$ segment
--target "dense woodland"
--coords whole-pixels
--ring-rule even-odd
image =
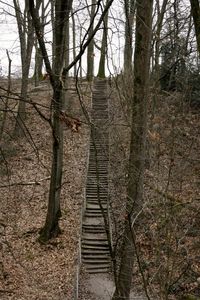
[[[143,299],[160,300],[200,300],[200,294],[200,89],[200,0],[181,1],[177,0],[93,0],[89,1],[57,0],[46,1],[38,0],[13,1],[0,1],[1,15],[15,18],[20,46],[21,72],[20,79],[12,74],[12,52],[7,48],[7,73],[0,76],[0,299],[42,299],[74,299],[79,258],[82,209],[84,204],[89,138],[94,126],[90,118],[93,81],[107,79],[109,103],[109,125],[110,144],[109,177],[109,218],[104,221],[110,227],[110,253],[112,260],[112,271],[110,275],[115,287],[110,299],[115,300],[130,299],[130,292],[143,294]],[[87,276],[81,268],[79,299],[95,300],[85,281]]]

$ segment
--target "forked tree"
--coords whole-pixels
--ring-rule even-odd
[[[115,292],[112,299],[115,300],[128,300],[130,296],[134,258],[136,253],[134,240],[134,236],[137,231],[137,227],[140,220],[139,216],[143,206],[143,182],[144,172],[145,150],[147,119],[147,104],[148,94],[149,72],[150,50],[151,35],[152,13],[153,0],[138,0],[136,3],[136,29],[135,42],[134,65],[134,94],[132,100],[132,113],[131,136],[128,181],[125,224],[124,225],[123,244],[122,253],[118,277],[117,279]]]
[[[55,24],[54,29],[55,30],[54,37],[55,37],[54,44],[54,69],[52,69],[44,41],[43,35],[41,35],[41,25],[38,12],[34,4],[34,0],[29,0],[30,10],[38,41],[43,57],[47,73],[48,73],[53,90],[53,94],[51,106],[53,107],[51,126],[52,130],[53,144],[53,151],[50,186],[48,208],[45,224],[40,233],[39,241],[45,242],[60,232],[59,225],[59,219],[61,215],[60,202],[60,197],[62,177],[63,153],[63,126],[60,118],[63,107],[63,88],[62,75],[64,64],[65,46],[66,22],[69,22],[69,13],[71,10],[72,4],[72,0],[56,0],[54,9],[55,13],[54,20]]]
[[[63,96],[64,92],[63,85],[63,77],[65,77],[70,69],[80,60],[91,40],[98,30],[108,10],[112,4],[113,0],[108,1],[106,6],[100,18],[95,27],[91,36],[91,39],[82,44],[79,52],[73,61],[66,67],[64,67],[64,61],[66,50],[66,44],[65,40],[66,32],[66,22],[69,22],[69,14],[72,8],[72,0],[56,0],[53,2],[54,6],[52,10],[54,21],[54,31],[53,35],[54,39],[53,68],[51,66],[41,29],[41,25],[38,11],[34,4],[34,0],[29,0],[30,10],[38,42],[41,50],[45,65],[53,90],[53,94],[51,106],[53,109],[52,116],[52,120],[49,120],[52,129],[53,145],[53,151],[51,174],[49,197],[47,214],[45,224],[40,233],[39,241],[44,242],[48,241],[51,237],[55,236],[60,232],[59,225],[59,219],[61,215],[60,202],[60,197],[62,177],[63,155],[63,125],[61,121],[63,117]]]
[[[43,59],[41,51],[37,41],[37,38],[35,41],[35,65],[34,74],[35,86],[37,86],[39,85],[39,81],[42,80],[43,76],[42,70],[43,68]],[[48,12],[50,2],[48,1],[45,5],[45,3],[46,2],[42,1],[41,6],[41,10],[40,19],[42,26],[42,33],[40,34],[44,35],[45,26],[47,21]]]

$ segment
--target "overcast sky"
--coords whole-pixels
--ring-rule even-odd
[[[8,67],[8,59],[6,53],[6,49],[8,49],[10,56],[12,60],[12,73],[16,75],[16,74],[20,74],[21,70],[20,52],[20,48],[18,35],[17,24],[15,18],[11,16],[14,12],[11,0],[6,0],[2,1],[0,0],[0,64],[3,74],[6,75]],[[114,25],[110,25],[114,30],[110,31],[110,37],[109,39],[112,45],[112,48],[109,53],[109,67],[112,73],[116,67],[119,71],[120,70],[123,58],[122,56],[123,44],[123,34],[124,26],[122,22],[117,21]],[[120,1],[119,0],[118,5],[112,8],[112,14],[118,19],[120,19],[122,14],[122,6],[119,5]],[[99,51],[95,50],[95,70],[97,73],[99,58]],[[83,67],[85,70],[86,57],[83,57]],[[51,33],[49,33],[46,39],[51,40]],[[32,62],[31,66],[32,72],[34,67],[34,63]],[[81,38],[77,37],[77,46]],[[85,20],[82,12],[83,24]],[[110,17],[110,22],[113,23],[111,15]],[[85,5],[83,0],[82,2],[84,6]],[[76,19],[77,26],[78,28],[78,23]],[[79,7],[80,7],[80,2],[78,3]],[[77,52],[78,52],[79,48],[77,47]],[[87,11],[84,12],[87,14]],[[80,14],[79,17],[80,20]],[[84,34],[84,28],[83,31]]]
[[[16,69],[19,64],[19,56],[20,52],[18,39],[18,35],[17,26],[15,18],[10,16],[5,12],[12,13],[13,13],[13,10],[8,6],[3,3],[0,2],[0,63],[2,68],[3,73],[7,73],[7,69],[8,61],[6,53],[7,48],[9,52],[12,60],[13,60],[12,64],[13,68],[13,70],[17,70]]]
[[[0,0],[0,65],[2,69],[3,74],[6,75],[8,67],[8,61],[6,53],[6,49],[8,49],[10,56],[12,60],[12,73],[16,74],[20,74],[21,68],[20,49],[17,26],[15,18],[10,15],[14,15],[14,10],[12,6],[13,2],[12,0]],[[109,15],[109,51],[108,55],[109,59],[109,68],[111,72],[120,72],[123,64],[124,33],[123,12],[123,0],[115,0]],[[87,27],[85,23],[85,19],[88,14],[87,10],[83,11],[79,11],[79,20],[82,25],[84,35],[84,28]],[[76,9],[76,5],[80,9],[81,5],[85,7],[87,0],[73,0],[73,8]],[[99,52],[96,48],[94,52],[95,58],[95,72],[97,72],[99,60]],[[181,0],[183,11],[189,5],[188,0]],[[51,33],[49,29],[49,33],[45,36],[46,40],[51,41]],[[83,62],[83,68],[86,69],[86,56],[84,56],[82,60]],[[77,18],[76,17],[76,32],[79,32],[80,26],[79,27]],[[78,46],[80,39],[77,35],[77,52],[79,51]],[[32,72],[34,67],[34,62],[32,61],[31,68]],[[98,42],[99,35],[97,33],[97,44],[100,46]],[[18,0],[22,3],[25,1]],[[49,49],[51,44],[48,44]]]

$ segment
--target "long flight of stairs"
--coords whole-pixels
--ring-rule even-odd
[[[81,247],[82,261],[87,272],[92,273],[104,273],[109,271],[111,266],[109,248],[104,222],[103,214],[108,218],[108,175],[109,153],[109,143],[108,120],[108,109],[107,88],[107,84],[106,80],[100,80],[96,79],[93,86],[92,101],[92,112],[91,117],[93,125],[91,131],[89,155],[89,159],[86,188],[86,202],[82,225],[82,236]]]

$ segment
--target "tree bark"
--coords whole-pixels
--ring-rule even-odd
[[[129,177],[127,193],[126,214],[123,241],[123,248],[116,288],[115,292],[113,296],[113,300],[128,300],[130,296],[132,277],[132,272],[135,252],[132,234],[133,226],[136,231],[137,217],[143,206],[143,177],[144,171],[145,151],[147,116],[147,102],[148,94],[149,72],[150,50],[152,16],[152,10],[153,0],[140,0],[136,2],[136,12],[137,10],[136,23],[135,49],[134,60],[134,95],[132,101],[132,118],[131,137],[129,163]]]
[[[35,50],[35,63],[34,78],[35,86],[38,86],[39,85],[39,81],[42,80],[43,74],[42,75],[43,60],[42,55],[40,49],[37,44],[37,43],[36,41]]]
[[[126,21],[125,22],[125,37],[124,56],[124,73],[127,78],[129,78],[129,76],[132,76],[132,61],[133,47],[132,42],[133,44],[133,26],[135,11],[135,0],[125,0],[124,5]]]

